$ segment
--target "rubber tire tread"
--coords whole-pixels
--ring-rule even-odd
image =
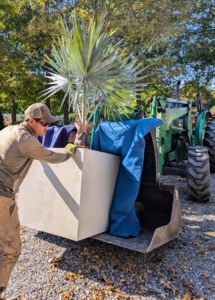
[[[203,142],[203,145],[207,147],[208,149],[209,156],[210,162],[210,168],[212,172],[215,172],[215,120],[213,120],[209,122],[208,123],[205,130],[205,134]]]
[[[201,202],[209,201],[210,197],[210,164],[209,159],[208,148],[207,147],[199,146],[189,146],[188,149],[187,173],[187,192],[191,199]]]

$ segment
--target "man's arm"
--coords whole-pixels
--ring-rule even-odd
[[[68,152],[62,153],[58,153],[46,148],[37,140],[32,136],[27,135],[23,135],[21,139],[19,144],[22,155],[31,158],[50,163],[58,163],[63,162],[67,160],[71,157],[72,153]]]

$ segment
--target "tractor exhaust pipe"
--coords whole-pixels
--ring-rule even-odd
[[[176,88],[176,99],[179,99],[180,91],[180,87],[181,81],[179,81],[181,80],[177,81]]]

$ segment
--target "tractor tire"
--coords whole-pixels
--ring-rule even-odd
[[[187,173],[187,192],[190,197],[194,200],[201,202],[208,201],[210,197],[210,165],[208,151],[207,147],[197,146],[189,146],[188,149]]]
[[[205,131],[205,135],[203,143],[208,149],[209,156],[210,162],[210,168],[212,172],[215,172],[215,120],[211,120],[207,125]]]

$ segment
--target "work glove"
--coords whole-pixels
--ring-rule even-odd
[[[77,147],[77,145],[71,144],[67,144],[64,149],[72,153],[72,155],[74,155]]]

